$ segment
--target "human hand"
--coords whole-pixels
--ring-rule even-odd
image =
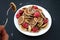
[[[0,40],[8,40],[8,38],[9,38],[7,33],[4,27],[4,25],[0,25]]]

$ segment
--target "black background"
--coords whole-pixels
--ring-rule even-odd
[[[17,30],[14,24],[14,13],[11,9],[9,12],[9,17],[8,15],[9,20],[8,23],[5,28],[6,28],[7,33],[8,31],[9,36],[9,40],[60,40],[60,24],[59,26],[60,22],[60,0],[0,0],[0,24],[4,24],[5,18],[6,18],[5,15],[6,17],[6,12],[9,7],[10,7],[9,4],[10,2],[14,2],[17,6],[17,9],[21,7],[22,6],[29,4],[35,4],[43,7],[48,10],[48,11],[50,14],[52,18],[52,25],[49,31],[43,35],[35,37],[31,37],[24,35]]]

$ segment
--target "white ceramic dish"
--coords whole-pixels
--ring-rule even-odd
[[[40,31],[36,33],[28,32],[29,31],[25,32],[27,31],[22,31],[20,28],[19,23],[18,25],[18,21],[16,17],[17,12],[21,9],[25,7],[33,6],[31,5],[26,5],[18,9],[14,16],[14,23],[17,29],[22,33],[29,36],[38,36],[44,34],[50,29],[52,22],[51,16],[50,15],[48,11],[44,8],[40,6],[36,5],[34,6],[36,6],[41,9],[42,9],[43,13],[48,19],[48,24],[46,28],[41,30]]]

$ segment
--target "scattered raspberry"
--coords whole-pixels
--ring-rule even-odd
[[[34,9],[38,9],[38,7],[37,6],[33,6]]]
[[[38,18],[40,15],[40,13],[39,12],[35,12],[34,14],[35,15],[33,16]]]
[[[17,20],[20,16],[19,12],[17,15],[16,13],[16,15]]]
[[[45,19],[44,17],[43,22],[45,25],[48,21],[48,19],[46,18]]]
[[[33,32],[37,32],[38,30],[38,28],[37,27],[33,27],[32,30]]]
[[[19,18],[23,13],[22,9],[21,11],[20,9],[16,16],[16,18]]]
[[[23,10],[19,10],[19,14],[22,15],[24,11]]]
[[[21,25],[25,28],[28,28],[28,23],[25,22]]]

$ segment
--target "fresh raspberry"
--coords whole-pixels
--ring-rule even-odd
[[[40,13],[39,12],[35,12],[34,14],[35,15],[33,16],[38,18],[40,15]]]
[[[33,27],[32,30],[33,32],[37,32],[38,31],[38,27]]]
[[[44,17],[43,22],[45,25],[48,21],[48,19],[46,18],[45,19]]]
[[[18,14],[19,13],[21,15],[22,15],[24,11],[23,10],[19,10]]]
[[[19,12],[17,15],[16,13],[16,15],[17,20],[20,16]]]
[[[21,15],[22,15],[24,11],[23,10],[19,10],[18,14],[19,13]]]
[[[28,28],[28,23],[25,22],[21,25],[25,28]]]
[[[16,18],[19,18],[23,13],[22,9],[21,11],[20,9],[16,16]]]
[[[33,6],[34,9],[38,9],[38,7],[37,6]]]

